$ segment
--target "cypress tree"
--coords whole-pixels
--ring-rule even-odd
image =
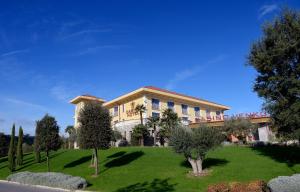
[[[21,126],[20,126],[19,130],[19,134],[17,148],[17,165],[19,165],[19,166],[23,164],[23,152],[22,148],[23,140],[23,130]]]
[[[40,124],[39,123],[39,121],[37,121],[36,124],[35,136],[34,141],[34,147],[35,159],[37,163],[40,163],[41,162],[40,147],[40,127],[36,125]]]
[[[10,143],[8,155],[8,167],[12,173],[15,169],[15,124],[13,124],[10,140]]]

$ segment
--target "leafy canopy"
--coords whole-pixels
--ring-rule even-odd
[[[50,150],[54,150],[55,151],[59,149],[61,145],[61,142],[59,134],[59,127],[55,118],[47,114],[42,118],[42,119],[36,122],[36,133],[37,141],[34,143],[37,145],[38,151],[42,151],[49,152]]]
[[[162,118],[160,119],[160,123],[161,129],[159,133],[160,136],[165,137],[170,137],[171,132],[174,128],[178,126],[180,121],[177,113],[176,113],[171,109],[165,109],[162,114]]]
[[[252,46],[248,58],[248,63],[255,68],[258,73],[258,75],[255,80],[254,89],[258,94],[261,97],[265,99],[264,107],[271,116],[279,133],[286,135],[291,133],[300,128],[300,12],[292,10],[286,9],[282,11],[280,16],[276,17],[273,21],[265,23],[263,27],[263,36],[256,42]]]
[[[257,126],[253,124],[252,124],[250,120],[245,118],[229,118],[231,119],[226,119],[224,122],[223,131],[225,131],[228,135],[232,134],[233,135],[239,136],[240,135],[247,135],[251,133]]]
[[[109,148],[112,135],[111,122],[111,118],[107,109],[103,108],[100,104],[90,103],[86,103],[79,113],[78,121],[79,123],[78,136],[79,146],[84,149],[105,149]]]
[[[148,130],[146,126],[141,124],[137,124],[139,125],[134,126],[132,133],[132,137],[138,139],[144,138],[148,136],[149,136],[149,134]]]
[[[175,152],[184,154],[186,158],[191,158],[195,159],[199,158],[203,159],[208,151],[218,146],[224,139],[224,138],[220,132],[220,131],[215,128],[204,126],[206,125],[202,125],[198,128],[196,128],[192,129],[187,127],[177,126],[172,132],[170,140]]]

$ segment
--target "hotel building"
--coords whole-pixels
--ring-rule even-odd
[[[177,113],[183,124],[187,125],[196,123],[205,122],[224,121],[224,111],[230,109],[229,107],[209,101],[163,89],[151,86],[145,86],[107,102],[103,99],[88,95],[84,95],[78,96],[69,102],[75,105],[75,117],[74,115],[75,122],[74,126],[78,128],[78,122],[77,120],[79,112],[86,103],[99,103],[109,110],[112,117],[112,127],[118,130],[129,142],[131,137],[132,128],[136,125],[140,123],[140,115],[134,111],[137,105],[143,105],[146,107],[146,111],[142,115],[145,123],[149,117],[162,117],[162,112],[166,109],[171,109]]]

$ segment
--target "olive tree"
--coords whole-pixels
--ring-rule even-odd
[[[93,152],[95,160],[94,162],[95,168],[95,176],[97,176],[99,172],[98,159],[98,149],[106,149],[110,147],[110,143],[112,135],[111,122],[111,118],[107,109],[103,108],[100,104],[92,103],[86,103],[79,113],[78,122],[79,122],[78,133],[78,139],[80,148],[87,149],[93,149]]]
[[[246,136],[252,133],[257,126],[250,121],[249,119],[245,118],[231,118],[224,121],[223,131],[227,134],[227,136],[233,135],[237,137],[238,139],[244,141],[242,142],[246,142]]]
[[[198,128],[193,129],[186,127],[178,126],[172,130],[170,140],[170,145],[174,148],[175,152],[183,154],[191,165],[193,170],[193,175],[197,176],[201,174],[203,170],[202,165],[204,159],[207,152],[212,149],[218,146],[223,140],[223,136],[218,129],[202,125]]]

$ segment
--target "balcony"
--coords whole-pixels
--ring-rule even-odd
[[[152,104],[152,110],[160,110],[159,107],[159,105],[157,104]]]

